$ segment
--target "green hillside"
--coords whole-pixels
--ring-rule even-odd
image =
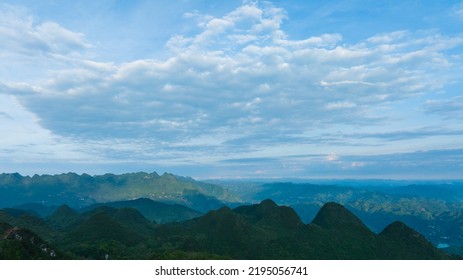
[[[6,220],[16,225],[16,229],[35,234],[27,228],[36,228],[44,232],[47,237],[40,237],[51,246],[64,253],[63,257],[79,259],[448,259],[452,257],[436,248],[419,233],[400,222],[391,223],[378,235],[369,230],[360,219],[342,205],[332,202],[324,204],[312,222],[305,225],[295,211],[288,206],[280,206],[268,199],[257,204],[241,206],[233,209],[226,206],[192,219],[181,222],[158,224],[148,220],[135,208],[118,208],[102,205],[82,213],[77,212],[67,206],[61,206],[50,216],[46,218],[25,219],[22,214],[0,216],[0,228],[3,233],[3,258],[19,258],[46,258],[36,252],[15,256],[11,255],[11,248],[26,244],[11,241],[5,237],[12,226]],[[26,221],[31,221],[30,227]]]
[[[82,210],[87,211],[102,206],[107,206],[117,208],[133,208],[137,210],[145,217],[149,220],[160,224],[164,223],[173,222],[183,221],[191,219],[197,217],[201,215],[201,213],[182,205],[176,204],[168,204],[159,202],[146,198],[141,198],[132,200],[124,201],[119,201],[95,204],[85,208]]]
[[[160,176],[155,172],[151,173],[139,172],[118,175],[112,174],[93,176],[86,174],[79,175],[74,173],[69,173],[57,175],[46,175],[22,176],[18,173],[10,174],[0,174],[0,207],[9,207],[17,205],[21,207],[33,208],[45,213],[45,209],[40,209],[37,204],[49,206],[66,204],[76,208],[98,203],[145,198],[164,202],[182,204],[201,212],[205,212],[222,206],[226,203],[235,203],[240,201],[239,197],[216,185],[196,181],[192,179],[165,173]]]

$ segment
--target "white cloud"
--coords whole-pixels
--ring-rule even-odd
[[[56,136],[50,131],[40,126],[38,117],[28,111],[20,105],[14,97],[0,94],[0,126],[4,132],[0,140],[0,156],[5,160],[16,162],[43,162],[59,160],[89,160],[94,157],[76,150],[75,144],[63,137]]]
[[[334,103],[329,103],[325,105],[326,109],[331,110],[339,109],[343,109],[352,108],[356,106],[356,104],[351,102],[332,102]]]
[[[443,89],[451,79],[460,78],[454,75],[462,63],[446,51],[462,45],[462,37],[444,37],[436,32],[416,32],[401,31],[377,35],[354,44],[343,43],[341,34],[322,34],[295,41],[284,32],[282,25],[287,16],[284,10],[267,4],[246,3],[222,17],[204,16],[194,13],[185,16],[200,18],[203,23],[196,34],[173,36],[166,45],[171,51],[170,57],[163,59],[141,59],[120,64],[96,61],[86,55],[85,50],[91,46],[82,34],[70,31],[53,22],[36,23],[33,19],[23,20],[16,11],[0,21],[0,37],[7,42],[8,52],[29,53],[45,52],[48,56],[62,55],[79,56],[84,59],[73,59],[65,66],[46,68],[40,79],[16,83],[6,80],[2,89],[3,94],[14,95],[36,118],[33,122],[38,130],[41,126],[49,134],[45,141],[54,145],[59,137],[69,142],[81,142],[91,150],[100,151],[102,158],[159,157],[166,163],[170,161],[187,163],[221,159],[230,153],[244,154],[261,152],[278,156],[288,151],[285,141],[292,137],[314,149],[319,148],[319,144],[308,145],[312,139],[303,135],[320,133],[326,129],[362,125],[374,127],[378,121],[392,121],[398,117],[382,109],[414,96],[430,94]],[[326,161],[336,161],[339,157],[334,153],[326,157]],[[9,111],[1,110],[0,119],[4,120]],[[119,142],[106,149],[102,148],[111,141]],[[293,150],[303,149],[308,146],[296,146]],[[323,144],[324,149],[330,148],[328,144]]]
[[[326,161],[331,162],[335,162],[339,160],[339,157],[334,153],[330,153],[330,154],[326,156]]]
[[[376,44],[386,44],[395,43],[400,40],[410,35],[410,32],[406,31],[402,30],[404,31],[397,31],[389,33],[381,34],[376,35],[367,39],[368,42]]]
[[[59,131],[77,120],[84,122],[92,121],[94,127],[82,124],[90,133],[105,134],[99,127],[105,127],[111,115],[121,124],[125,121],[134,124],[152,124],[152,131],[171,128],[174,134],[164,134],[155,137],[194,137],[199,134],[223,129],[236,130],[249,130],[248,124],[259,133],[311,126],[315,122],[329,122],[334,119],[340,122],[350,123],[367,120],[371,117],[354,108],[361,105],[379,106],[384,102],[406,98],[408,94],[443,87],[445,80],[436,79],[437,72],[427,73],[423,66],[439,67],[446,62],[445,54],[431,47],[441,42],[401,35],[380,35],[389,39],[368,40],[358,45],[339,45],[340,36],[327,34],[298,41],[275,38],[272,33],[285,34],[280,28],[281,21],[285,16],[283,12],[270,6],[259,6],[255,4],[247,4],[221,18],[211,18],[200,33],[192,37],[181,36],[186,44],[178,47],[179,52],[165,61],[140,60],[118,65],[100,63],[88,61],[76,68],[58,72],[40,91],[46,96],[57,97],[43,99],[39,96],[25,101],[32,110],[42,111],[44,125]],[[261,121],[274,119],[276,112],[286,112],[284,127],[254,126]],[[407,51],[400,47],[400,51],[376,52],[381,46],[371,42],[385,42],[407,45],[412,49]],[[257,40],[221,43],[224,38],[252,34]],[[255,32],[255,26],[267,20],[276,22],[272,30]],[[134,125],[123,128],[129,138],[146,133]],[[54,114],[63,114],[63,106],[72,113],[69,117],[56,122]],[[63,105],[56,109],[46,113],[41,107],[56,103]],[[325,113],[324,109],[345,109],[339,116]],[[373,94],[389,98],[365,98]],[[439,57],[443,60],[430,61],[428,57]],[[185,133],[178,134],[178,127],[184,127]],[[158,110],[152,111],[151,104],[157,104]],[[69,95],[80,95],[78,99],[69,98]],[[206,113],[207,117],[197,117]]]
[[[285,35],[281,32],[280,27],[282,22],[286,17],[284,10],[275,7],[269,4],[265,4],[262,8],[256,3],[244,3],[244,4],[221,18],[209,16],[201,16],[196,13],[189,13],[188,17],[194,16],[200,18],[202,23],[200,25],[202,29],[197,35],[187,38],[181,35],[173,36],[166,45],[172,50],[178,52],[192,51],[197,52],[209,51],[216,50],[218,46],[224,50],[231,51],[240,50],[240,45],[245,44],[252,41],[267,42],[284,39]]]
[[[83,34],[70,31],[53,22],[36,23],[34,19],[23,9],[4,4],[0,4],[0,39],[2,42],[3,51],[8,51],[14,53],[22,53],[26,55],[68,55],[92,47],[85,39]]]
[[[3,80],[2,82],[37,82],[45,76],[49,71],[66,69],[85,59],[86,52],[93,47],[85,38],[84,34],[71,31],[52,21],[39,22],[32,16],[28,13],[27,9],[0,3],[0,59],[2,62],[0,65],[0,76]]]

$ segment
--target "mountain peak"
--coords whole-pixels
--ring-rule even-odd
[[[425,240],[425,238],[420,234],[413,229],[407,226],[407,225],[400,221],[395,221],[383,229],[383,230],[380,234],[381,236],[386,237],[391,237],[403,239],[412,238],[419,238]]]
[[[267,199],[258,204],[251,205],[238,207],[233,210],[244,217],[249,221],[253,223],[275,227],[281,226],[284,228],[293,228],[302,225],[302,221],[295,211],[291,208],[286,206],[278,206],[273,200]]]
[[[384,229],[378,236],[388,243],[390,247],[386,249],[387,258],[392,259],[447,259],[448,255],[434,247],[426,238],[416,231],[399,221],[395,221]]]
[[[269,208],[274,208],[279,206],[272,200],[270,199],[266,199],[262,201],[259,205],[260,207]]]
[[[53,215],[73,215],[77,213],[72,209],[72,208],[65,204],[63,204],[54,211]]]
[[[357,217],[350,211],[340,204],[333,202],[329,202],[324,204],[312,222],[312,223],[327,229],[341,229],[347,226],[352,227],[357,227],[364,228],[368,230],[361,220]]]
[[[75,226],[79,223],[81,219],[80,216],[75,210],[64,204],[55,210],[47,219],[48,223],[54,228],[56,229],[63,230],[71,228]]]

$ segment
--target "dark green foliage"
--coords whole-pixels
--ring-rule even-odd
[[[260,205],[242,206],[232,210],[226,207],[216,211],[212,211],[202,217],[187,222],[182,224],[168,225],[158,229],[157,236],[161,240],[160,244],[167,244],[170,249],[174,248],[181,251],[199,251],[204,250],[219,255],[240,259],[387,259],[400,256],[404,259],[420,259],[427,258],[434,259],[449,258],[446,254],[436,249],[421,236],[412,236],[407,240],[409,248],[408,254],[396,253],[392,255],[388,252],[398,249],[394,238],[385,238],[374,234],[354,215],[341,205],[334,203],[327,203],[320,211],[312,224],[304,225],[292,209],[280,206],[269,200],[265,200]],[[423,246],[435,250],[419,249],[414,246]]]
[[[379,238],[387,242],[383,242],[383,254],[389,259],[447,259],[448,257],[430,243],[420,234],[401,222],[397,221],[389,225],[380,233]]]
[[[227,258],[227,257],[206,252],[195,252],[187,251],[173,250],[175,251],[156,252],[151,255],[150,259],[163,260],[225,260],[230,258]]]
[[[46,222],[47,222],[49,226],[56,230],[61,232],[69,230],[75,227],[83,221],[83,217],[82,217],[75,211],[67,205],[62,205],[55,210],[52,215],[46,218]]]
[[[263,201],[259,204],[248,206],[244,206],[238,207],[233,211],[241,215],[251,223],[258,225],[262,227],[281,228],[284,230],[290,229],[294,229],[303,225],[303,224],[300,218],[292,208],[284,206],[279,206],[271,200],[268,199]]]
[[[351,211],[336,203],[328,203],[323,206],[311,224],[304,224],[294,210],[285,206],[279,206],[270,200],[265,200],[258,204],[243,206],[232,209],[225,207],[211,211],[202,216],[188,221],[158,225],[149,221],[133,208],[117,208],[102,206],[80,214],[66,206],[61,206],[46,221],[50,227],[56,229],[53,245],[66,253],[63,257],[81,259],[447,259],[451,257],[431,245],[423,236],[401,223],[394,223],[389,226],[379,235],[373,234]],[[7,233],[0,243],[1,247],[0,257],[11,259],[38,259],[47,257],[26,243],[18,241],[31,240],[31,235],[42,244],[49,245],[31,232],[20,228],[14,228],[25,237],[20,240],[12,240],[11,235]],[[11,231],[12,227],[6,223],[0,223],[0,229],[4,232]],[[23,216],[11,217],[13,222]]]
[[[38,203],[25,203],[27,204],[18,205],[13,207],[13,208],[22,210],[27,211],[41,217],[46,217],[50,215],[56,210],[56,206],[48,206]]]
[[[312,223],[320,226],[326,229],[345,230],[350,230],[369,231],[367,227],[363,223],[363,222],[347,209],[341,205],[333,202],[328,202],[322,207],[312,222]]]
[[[11,225],[11,226],[30,229],[31,230],[39,235],[43,238],[47,240],[53,240],[56,236],[55,232],[48,226],[44,220],[37,216],[33,215],[26,211],[19,210],[11,211],[7,209],[2,209],[0,212],[0,222],[6,223]]]
[[[95,209],[82,215],[83,220],[77,227],[73,228],[67,236],[68,241],[77,242],[96,242],[113,240],[128,246],[134,245],[142,242],[143,238],[152,233],[154,225],[143,217],[137,210],[130,208],[125,208],[117,209],[103,206]]]
[[[137,210],[147,219],[153,221],[157,223],[166,223],[170,222],[183,221],[197,217],[201,215],[201,213],[182,205],[174,204],[168,204],[157,202],[147,198],[140,198],[134,200],[110,202],[102,204],[96,204],[86,208],[84,208],[84,212],[90,210],[100,206],[107,206],[117,208],[133,208]]]
[[[23,228],[13,227],[3,223],[4,224],[0,224],[0,232],[1,236],[0,241],[0,259],[19,260],[34,260],[58,259],[67,258],[68,256],[51,246],[32,231]]]
[[[292,183],[280,183],[258,184],[252,183],[244,190],[239,183],[237,188],[230,187],[243,195],[243,199],[252,201],[270,198],[279,204],[288,205],[294,208],[304,222],[309,222],[314,218],[321,206],[330,201],[340,203],[350,210],[364,222],[373,232],[379,232],[390,223],[399,220],[409,225],[423,234],[436,245],[440,243],[447,243],[452,246],[463,246],[463,209],[461,203],[463,196],[463,183],[459,181],[445,184],[437,182],[424,183],[414,182],[410,185],[397,186],[394,184],[405,183],[390,181],[336,181],[337,185],[319,185],[307,183],[296,184]]]

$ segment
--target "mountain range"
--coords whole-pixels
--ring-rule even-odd
[[[291,207],[276,205],[272,200],[267,199],[257,204],[240,206],[232,209],[226,206],[195,218],[180,222],[158,224],[145,218],[139,211],[133,208],[116,208],[105,205],[99,205],[81,213],[65,205],[60,206],[49,217],[41,218],[22,210],[1,210],[0,217],[0,258],[5,259],[199,259],[449,259],[454,258],[435,247],[421,235],[401,222],[395,222],[389,225],[379,234],[373,233],[350,211],[341,205],[333,202],[324,204],[311,223],[305,224]],[[114,205],[124,205],[130,202],[121,202]]]
[[[223,206],[227,203],[240,203],[239,197],[225,189],[217,185],[196,181],[187,177],[176,176],[167,172],[160,176],[155,172],[151,173],[139,172],[118,175],[112,174],[93,176],[86,174],[79,175],[74,173],[69,173],[57,175],[45,175],[23,176],[17,173],[0,174],[0,207],[8,207],[33,203],[48,206],[65,204],[77,208],[88,206],[92,204],[141,198],[148,198],[162,202],[182,204],[198,211],[203,212]]]
[[[236,224],[236,228],[224,229],[223,237],[229,241],[218,240],[217,244],[224,243],[222,247],[239,248],[238,240],[225,238],[229,232],[234,232],[239,236],[242,231],[234,231],[241,226],[249,235],[241,236],[246,240],[254,240],[255,246],[263,246],[265,240],[281,247],[277,251],[279,256],[326,258],[354,258],[338,248],[338,256],[326,254],[295,253],[301,245],[291,247],[295,237],[288,232],[297,232],[297,240],[303,243],[306,236],[311,236],[322,223],[318,217],[322,208],[335,201],[360,219],[363,226],[355,228],[370,241],[377,255],[363,252],[369,258],[383,258],[387,256],[379,248],[387,247],[382,240],[387,239],[381,234],[390,227],[400,228],[396,221],[409,226],[421,234],[434,245],[456,254],[463,254],[463,181],[441,182],[375,180],[354,180],[297,182],[219,181],[202,182],[168,173],[163,174],[139,172],[118,175],[108,174],[95,176],[72,174],[23,176],[17,173],[0,175],[0,219],[7,227],[28,230],[53,246],[60,247],[54,252],[65,252],[58,255],[68,258],[101,258],[101,252],[110,250],[113,258],[253,258],[257,256],[243,253],[250,250],[243,247],[240,254],[228,250],[217,251],[208,247],[215,238],[194,225],[215,216],[220,220],[214,222],[220,224],[222,214],[228,217],[224,223]],[[100,223],[111,228],[115,238],[80,240],[82,236],[100,236],[85,233]],[[129,226],[120,219],[125,216],[140,222]],[[282,226],[283,222],[293,225],[299,224],[296,231]],[[271,207],[270,201],[286,206]],[[256,249],[254,245],[246,244],[253,253]],[[275,257],[269,251],[262,256]],[[279,240],[271,238],[283,234]],[[132,236],[131,241],[124,240],[128,236]],[[318,242],[306,241],[315,246]],[[275,211],[263,211],[266,207]],[[219,228],[208,228],[213,232]],[[314,240],[321,240],[317,234]],[[139,229],[133,234],[134,227]],[[202,225],[208,229],[207,223]],[[339,216],[346,212],[340,211]],[[298,215],[287,214],[292,212]]]
[[[463,247],[463,182],[459,181],[442,182],[394,181],[367,180],[359,181],[341,180],[337,181],[330,181],[328,185],[315,184],[304,182],[299,183],[283,182],[269,183],[247,182],[240,181],[236,182],[227,182],[213,181],[238,194],[243,201],[257,202],[263,199],[270,198],[280,204],[292,206],[305,223],[312,220],[322,205],[330,201],[334,201],[343,205],[363,220],[371,230],[378,233],[389,224],[397,220],[404,222],[420,232],[436,245],[458,247]]]

